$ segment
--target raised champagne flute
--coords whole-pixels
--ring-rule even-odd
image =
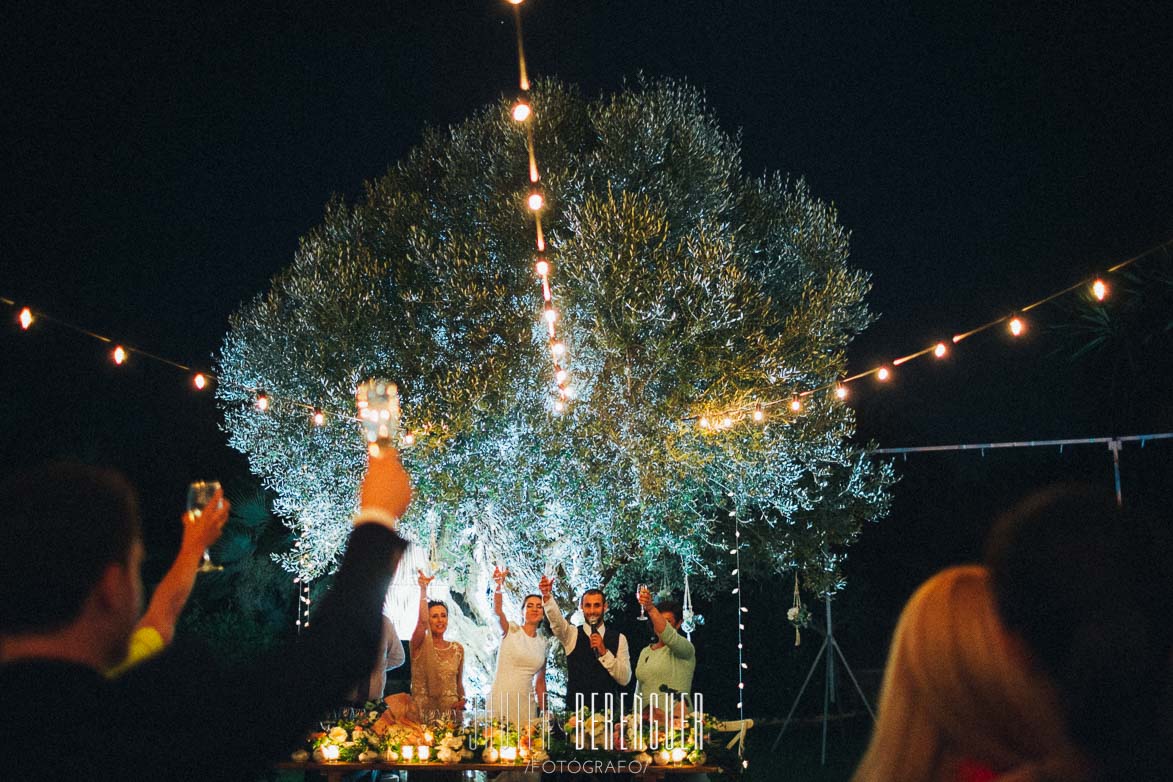
[[[371,379],[359,384],[356,393],[356,403],[369,453],[373,456],[378,456],[382,449],[395,446],[399,433],[400,409],[397,385],[389,380],[379,379]]]
[[[220,489],[220,483],[216,481],[196,481],[189,484],[187,496],[187,510],[192,520],[199,518],[204,508]],[[206,548],[198,572],[211,572],[222,571],[223,567],[212,563],[209,552]]]
[[[645,608],[641,600],[643,591],[647,588],[647,584],[641,583],[637,587],[637,600],[640,604],[640,615],[636,618],[640,621],[647,621],[648,619]]]

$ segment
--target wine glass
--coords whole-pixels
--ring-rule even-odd
[[[640,615],[636,618],[640,621],[647,621],[648,618],[643,604],[640,601]],[[642,592],[648,588],[646,583],[640,583],[637,587],[637,602],[641,598]]]
[[[187,496],[187,510],[193,520],[197,518],[202,514],[202,510],[220,489],[220,483],[216,481],[196,481],[189,484]],[[223,570],[222,566],[214,565],[211,560],[209,551],[205,548],[201,565],[197,572],[214,572]]]

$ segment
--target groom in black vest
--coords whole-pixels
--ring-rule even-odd
[[[592,706],[592,694],[594,698],[593,710],[602,711],[606,704],[606,694],[612,694],[614,710],[620,709],[620,693],[626,690],[632,676],[628,642],[625,636],[617,630],[608,630],[603,620],[607,607],[603,593],[596,588],[585,591],[580,600],[580,608],[586,621],[585,627],[572,626],[564,617],[552,595],[552,581],[544,575],[539,586],[542,597],[544,610],[553,632],[565,649],[568,669],[566,705],[569,712],[575,710],[580,694],[585,705]]]

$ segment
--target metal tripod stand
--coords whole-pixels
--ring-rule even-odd
[[[872,718],[875,722],[875,714],[834,636],[833,629],[830,591],[825,596],[826,631],[823,642],[770,750],[775,752],[782,737],[790,723],[800,701],[821,659],[826,655],[825,665],[826,669],[824,688],[822,729],[821,765],[826,765],[826,759],[829,705],[837,700],[835,653],[839,657],[843,668],[848,674],[856,690]]]

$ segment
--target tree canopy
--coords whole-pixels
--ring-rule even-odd
[[[674,81],[642,81],[593,100],[553,80],[534,85],[532,119],[546,202],[543,215],[554,296],[576,397],[564,414],[555,414],[553,372],[533,265],[533,227],[525,206],[527,161],[524,131],[501,100],[452,128],[428,130],[419,145],[350,204],[335,199],[270,288],[235,313],[218,360],[218,395],[231,441],[276,496],[275,510],[298,536],[299,545],[279,559],[287,569],[309,579],[330,572],[346,539],[364,461],[360,431],[351,414],[356,384],[371,376],[391,378],[399,384],[405,425],[417,438],[402,454],[416,485],[416,500],[403,525],[445,568],[442,578],[457,595],[481,594],[495,563],[506,564],[525,587],[550,570],[567,593],[591,586],[725,573],[732,545],[739,539],[744,571],[804,567],[813,586],[825,586],[838,577],[827,565],[864,523],[886,514],[892,471],[853,443],[853,411],[826,392],[805,397],[801,413],[773,405],[760,425],[742,411],[732,426],[702,428],[697,421],[793,396],[843,376],[847,343],[873,318],[864,301],[869,276],[848,264],[849,238],[833,207],[813,197],[802,180],[743,174],[738,139],[722,130],[698,90]],[[275,404],[264,414],[252,406],[252,390],[265,389]],[[328,417],[315,428],[306,409],[282,399],[320,406]]]

